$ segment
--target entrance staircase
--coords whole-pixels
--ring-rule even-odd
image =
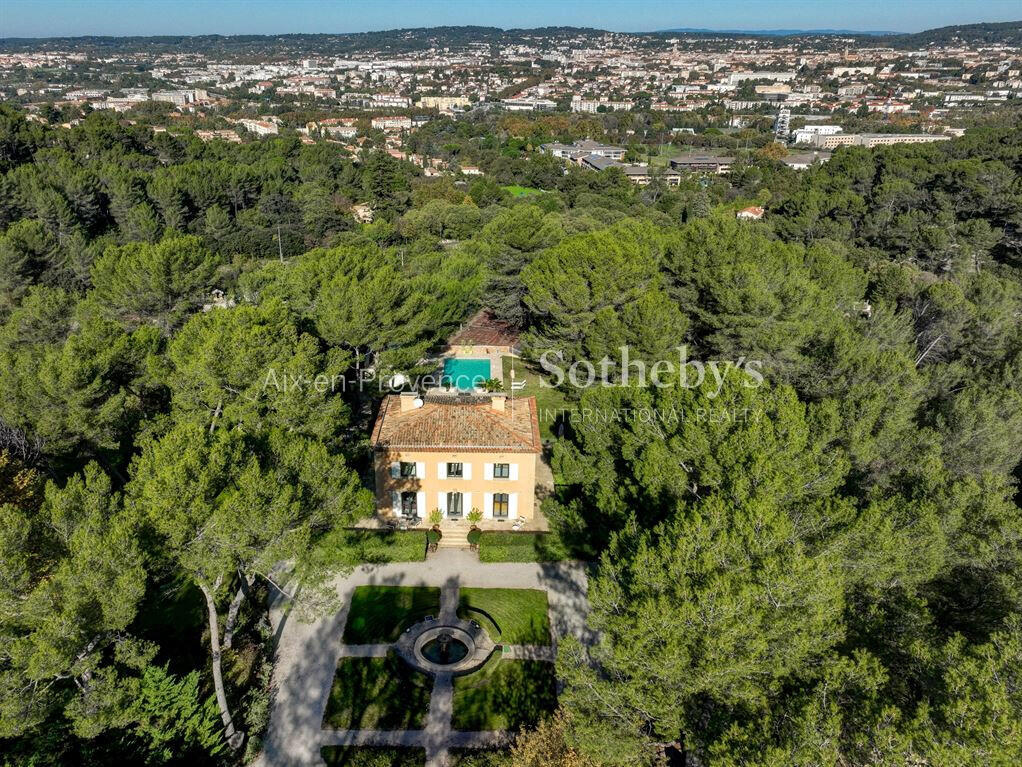
[[[467,537],[470,527],[467,522],[461,522],[459,523],[450,523],[441,525],[442,537],[437,547],[452,548],[469,548]]]

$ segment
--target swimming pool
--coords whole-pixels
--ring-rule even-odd
[[[478,358],[449,358],[444,361],[443,384],[447,386],[452,386],[462,390],[470,390],[475,386],[480,385],[491,377],[490,360]]]

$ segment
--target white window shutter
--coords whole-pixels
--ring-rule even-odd
[[[467,480],[471,480],[472,476],[472,463],[463,463],[463,479]]]
[[[467,516],[472,509],[471,492],[463,492],[463,503],[462,512],[463,516]]]
[[[422,479],[426,479],[425,462],[416,462],[416,478]]]
[[[400,462],[395,461],[390,463],[390,476],[393,478],[399,478],[400,474]]]
[[[484,463],[484,480],[493,480],[493,463]]]
[[[440,509],[440,510],[444,516],[447,516],[448,511],[447,504],[447,494],[442,491],[437,493],[438,500],[436,508]]]
[[[443,479],[447,478],[446,467],[446,462],[441,462],[437,464],[437,479]]]
[[[421,517],[425,516],[426,512],[426,495],[424,491],[417,491],[417,515]]]
[[[484,495],[484,507],[483,509],[484,517],[488,518],[492,518],[493,514],[493,493],[485,492]]]
[[[518,493],[509,493],[509,517],[513,519],[517,517],[518,505]]]
[[[513,481],[519,479],[518,472],[518,463],[510,463],[509,466],[509,479]]]
[[[392,512],[396,515],[400,515],[401,511],[401,493],[398,491],[391,491],[392,505]]]

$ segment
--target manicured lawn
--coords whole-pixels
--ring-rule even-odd
[[[383,531],[341,528],[330,532],[320,537],[314,542],[303,564],[314,571],[351,567],[364,563],[380,564],[394,562],[424,561],[426,544],[425,533],[421,531]]]
[[[359,586],[354,592],[344,631],[343,640],[346,644],[367,644],[388,643],[396,641],[407,627],[417,622],[427,615],[438,615],[440,603],[440,588],[380,586]]]
[[[557,536],[550,533],[484,531],[481,536],[479,546],[479,558],[481,562],[547,562],[558,561],[570,558],[569,554]]]
[[[551,644],[547,595],[545,591],[534,589],[505,589],[461,588],[459,598],[458,616],[475,620],[485,627],[494,641],[501,644],[547,645]]]
[[[491,730],[517,730],[522,727],[534,727],[542,717],[556,707],[556,692],[553,665],[542,661],[504,660],[499,653],[494,653],[483,668],[472,674],[454,678],[453,718],[452,729],[464,731]]]
[[[380,747],[324,746],[321,750],[321,754],[328,767],[420,767],[425,765],[425,749]]]
[[[418,729],[423,728],[428,711],[432,682],[430,677],[413,670],[392,653],[383,658],[342,658],[338,664],[326,709],[323,726],[332,729],[380,729],[385,730]]]
[[[555,438],[554,425],[560,420],[566,418],[565,411],[573,411],[576,407],[567,401],[563,387],[542,387],[539,382],[544,379],[544,373],[540,368],[531,366],[523,360],[505,356],[503,360],[502,372],[505,384],[509,385],[511,367],[514,362],[515,381],[526,381],[526,386],[515,394],[523,396],[532,396],[536,398],[537,415],[541,439],[545,442]]]
[[[520,196],[525,196],[535,194],[542,194],[543,190],[538,188],[526,187],[518,185],[511,185],[502,187],[513,196],[517,197]]]

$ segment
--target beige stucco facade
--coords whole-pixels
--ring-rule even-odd
[[[449,493],[461,493],[461,519],[474,507],[482,511],[484,519],[500,519],[502,495],[507,494],[506,519],[532,518],[535,503],[537,453],[507,453],[468,451],[463,452],[428,450],[388,450],[375,452],[375,483],[378,514],[385,517],[400,517],[405,512],[414,492],[414,508],[416,516],[425,519],[433,509],[439,508],[445,517],[449,518]],[[447,470],[449,463],[462,464],[462,477],[448,477]],[[401,477],[401,463],[415,464],[415,477]],[[508,478],[497,477],[501,470],[493,468],[504,463],[508,468]]]

